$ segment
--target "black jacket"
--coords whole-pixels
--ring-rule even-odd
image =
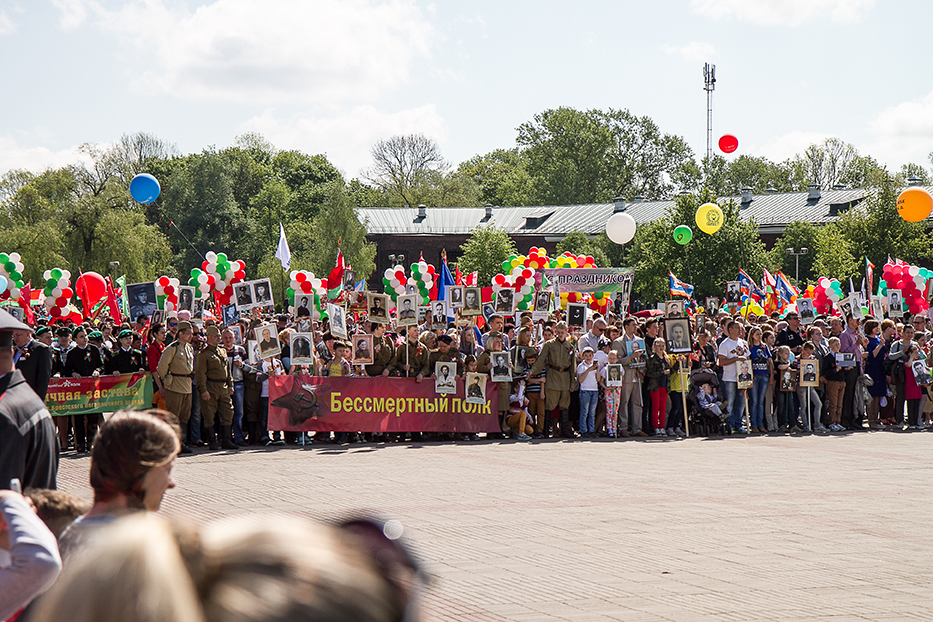
[[[19,478],[23,487],[56,489],[59,458],[58,438],[53,420],[43,402],[29,386],[20,370],[16,370],[0,379],[0,488],[7,489],[12,478]]]
[[[99,349],[94,344],[88,344],[86,348],[73,347],[67,354],[65,365],[62,374],[63,377],[71,377],[76,373],[82,377],[91,377],[95,370],[102,374],[104,371],[104,364],[103,357]]]
[[[146,362],[143,353],[139,350],[133,349],[127,350],[117,349],[105,363],[105,373],[109,375],[119,371],[121,374],[134,373],[148,370]]]
[[[16,365],[17,369],[22,372],[24,379],[37,395],[44,401],[46,397],[49,383],[52,373],[53,362],[51,348],[36,340],[32,340],[25,349]]]

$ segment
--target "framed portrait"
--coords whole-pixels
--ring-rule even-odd
[[[244,346],[242,330],[240,325],[235,323],[228,326],[227,329],[231,331],[233,335],[234,341],[234,345],[240,346]]]
[[[624,373],[621,364],[607,364],[606,369],[606,387],[621,387],[623,384]]]
[[[495,293],[495,311],[501,315],[506,316],[510,316],[514,314],[515,294],[514,290],[507,288],[502,288]]]
[[[705,330],[707,318],[706,314],[699,313],[694,315],[694,333],[698,335],[701,331]]]
[[[383,323],[389,323],[388,309],[389,307],[389,299],[387,295],[367,292],[367,301],[368,305],[367,312],[368,318],[370,322]]]
[[[164,323],[165,312],[161,310],[157,310],[152,313],[150,320],[150,326],[154,325],[157,323]]]
[[[252,287],[250,282],[241,282],[233,285],[234,297],[236,309],[241,312],[251,309],[256,304],[254,304]]]
[[[466,377],[466,391],[465,402],[475,404],[487,404],[486,393],[486,383],[488,376],[484,374],[472,372],[467,372]]]
[[[264,307],[270,307],[274,305],[272,290],[270,280],[268,279],[260,279],[251,282],[253,287],[253,298],[255,306]]]
[[[463,306],[463,297],[464,291],[462,286],[452,285],[454,286],[447,286],[446,300],[450,309],[461,309]]]
[[[848,298],[840,300],[837,304],[841,311],[844,318],[848,319],[848,318],[852,317],[852,310],[850,302]]]
[[[418,319],[417,324],[424,325],[428,324],[430,319],[431,311],[431,307],[428,305],[419,305],[418,310]]]
[[[447,308],[445,301],[438,300],[430,302],[431,312],[431,327],[446,327],[448,315]]]
[[[193,308],[193,301],[195,297],[195,288],[188,286],[180,286],[178,296],[178,311],[185,310],[191,312]]]
[[[534,299],[534,304],[532,318],[535,320],[547,319],[550,312],[551,302],[552,296],[550,292],[541,290],[536,293]]]
[[[370,365],[373,361],[373,339],[371,334],[358,334],[352,336],[351,341],[352,352],[351,359],[352,364],[357,365]]]
[[[585,304],[573,303],[567,303],[567,323],[568,329],[573,330],[577,329],[581,330],[585,329],[586,319],[586,313],[587,307]]]
[[[888,313],[889,317],[903,317],[903,295],[901,289],[888,289]]]
[[[349,308],[351,312],[358,313],[367,313],[367,299],[366,292],[362,291],[354,291],[349,293]]]
[[[795,392],[797,387],[796,386],[797,370],[790,368],[780,371],[780,391],[785,392]]]
[[[19,306],[8,306],[3,308],[20,322],[24,322],[25,313],[24,309]]]
[[[306,309],[310,318],[313,314],[313,293],[307,293],[296,290],[293,296],[293,300],[294,314],[297,316],[299,309]]]
[[[839,352],[835,354],[836,364],[842,368],[852,368],[856,366],[855,354],[850,352]]]
[[[871,312],[873,317],[879,321],[883,319],[882,297],[878,296],[871,296]]]
[[[463,297],[463,306],[461,309],[461,315],[468,317],[478,316],[482,314],[482,305],[481,288],[477,287],[465,287]]]
[[[415,295],[398,296],[397,309],[397,326],[410,326],[418,324],[418,300],[419,296]]]
[[[235,304],[230,305],[222,306],[222,321],[225,326],[229,326],[236,323],[239,317],[239,312],[238,312]]]
[[[862,303],[861,296],[857,293],[853,293],[849,295],[849,300],[852,317],[859,319],[862,319],[864,316],[862,312]]]
[[[933,383],[933,375],[931,373],[924,360],[919,360],[919,359],[910,364],[917,386],[927,386]]]
[[[490,317],[496,313],[494,304],[489,303],[484,303],[482,306],[482,314],[486,321],[488,321]]]
[[[329,319],[330,331],[334,336],[342,339],[346,339],[348,335],[347,331],[346,316],[344,308],[338,305],[328,303],[327,307],[327,311]]]
[[[644,338],[635,338],[626,341],[626,356],[631,356],[636,350],[640,350],[645,353],[646,344]]]
[[[127,285],[126,288],[129,308],[130,322],[134,324],[141,316],[147,319],[158,309],[155,286],[154,282]]]
[[[251,340],[244,346],[247,350],[250,364],[257,367],[261,364],[262,360],[260,352],[260,348],[258,342]]]
[[[796,301],[797,309],[800,321],[801,324],[806,325],[812,324],[814,322],[816,315],[814,306],[812,300],[808,298],[798,297]]]
[[[688,318],[666,318],[663,320],[664,326],[664,333],[666,341],[667,352],[671,354],[688,354],[692,352],[692,342],[690,328],[690,322]]]
[[[296,324],[296,328],[297,332],[312,332],[313,327],[314,325],[312,319],[309,317],[302,317],[297,320]]]
[[[504,351],[490,353],[490,374],[492,382],[512,382],[511,368],[509,362],[509,352]]]
[[[820,361],[817,357],[812,359],[800,359],[800,387],[819,387],[820,366]]]
[[[456,394],[456,371],[457,365],[455,362],[443,361],[438,361],[435,365],[435,392],[441,394]]]
[[[707,297],[706,302],[705,309],[707,314],[711,317],[715,317],[718,312],[720,304],[720,299],[716,297]]]
[[[191,320],[199,324],[199,325],[203,323],[204,308],[206,301],[204,298],[195,298],[193,302],[191,316]]]
[[[313,365],[313,337],[311,333],[300,333],[296,332],[290,334],[290,352],[291,356],[290,361],[292,365],[299,366],[305,365],[309,366]]]
[[[734,281],[732,282],[727,282],[726,297],[726,303],[737,303],[741,302],[741,285],[739,281]]]
[[[752,366],[750,360],[745,359],[736,362],[737,386],[739,390],[752,388],[753,384]]]
[[[686,317],[684,309],[684,300],[668,300],[665,304],[665,317],[670,318],[675,318]]]
[[[353,291],[355,288],[357,279],[356,278],[356,272],[353,270],[347,269],[344,271],[343,280],[342,278],[343,286],[345,291]]]
[[[254,329],[254,333],[257,344],[259,348],[259,359],[265,359],[281,355],[281,349],[278,338],[275,324],[270,323],[258,326]]]

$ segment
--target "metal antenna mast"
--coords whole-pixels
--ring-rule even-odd
[[[704,89],[707,94],[707,145],[706,156],[708,164],[711,160],[712,152],[712,93],[715,89],[716,78],[715,75],[715,65],[706,63],[703,70],[704,78]]]

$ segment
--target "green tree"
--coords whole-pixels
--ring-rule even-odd
[[[815,262],[813,268],[810,284],[814,284],[819,277],[835,278],[844,283],[851,277],[857,277],[862,271],[863,264],[853,255],[851,242],[846,238],[841,229],[835,222],[821,227],[817,230]]]
[[[362,182],[358,179],[354,178],[347,185],[347,189],[348,195],[352,203],[357,207],[373,207],[388,206],[384,194],[379,190]]]
[[[479,226],[473,229],[465,242],[460,248],[462,252],[457,264],[462,273],[478,272],[478,283],[482,286],[489,286],[493,277],[502,271],[502,263],[510,256],[518,252],[512,239],[505,230],[491,224],[487,226]]]
[[[896,177],[896,183],[900,186],[907,186],[911,178],[919,179],[921,185],[929,185],[933,184],[933,178],[928,170],[921,165],[913,163],[903,164]]]
[[[478,184],[480,194],[479,199],[480,203],[498,206],[524,206],[533,204],[534,188],[531,176],[528,170],[528,162],[526,156],[516,148],[512,149],[498,149],[484,155],[478,155],[460,164],[457,170],[460,174],[467,176]]]
[[[316,274],[322,278],[326,277],[335,265],[339,243],[344,256],[345,263],[351,265],[358,279],[368,279],[375,270],[376,246],[367,241],[366,223],[360,221],[356,210],[349,197],[343,184],[334,182],[330,185],[327,197],[319,215],[313,222],[312,231],[312,249],[311,265]]]
[[[814,272],[814,266],[818,258],[819,250],[817,243],[820,228],[808,222],[797,221],[789,224],[775,243],[768,255],[767,264],[770,270],[780,270],[791,279],[795,278],[797,267],[797,258],[787,253],[788,247],[797,252],[804,248],[808,250],[807,254],[799,256],[799,277],[802,283],[806,283],[821,275]]]
[[[711,236],[696,230],[693,239],[689,244],[682,246],[673,241],[673,229],[680,224],[693,224],[696,211],[701,204],[716,201],[711,193],[705,191],[699,195],[679,195],[663,218],[640,226],[631,245],[632,249],[628,257],[635,269],[635,287],[642,295],[643,300],[663,301],[669,299],[669,285],[668,272],[672,271],[678,278],[695,286],[695,298],[700,299],[707,295],[722,296],[726,282],[736,280],[739,267],[751,274],[760,274],[765,257],[765,248],[758,236],[757,225],[753,219],[745,221],[740,218],[738,205],[731,201],[720,204],[724,217],[724,225]]]
[[[610,262],[602,247],[596,239],[590,239],[583,231],[575,230],[565,236],[556,246],[556,254],[561,254],[565,252],[570,252],[575,255],[592,256],[599,267],[608,267]]]

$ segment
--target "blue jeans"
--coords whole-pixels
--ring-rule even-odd
[[[232,398],[234,414],[233,421],[233,438],[235,443],[240,443],[245,440],[242,428],[242,421],[244,410],[244,396],[245,390],[243,382],[234,382],[234,391]]]
[[[734,430],[741,428],[745,404],[744,391],[740,392],[737,387],[737,382],[733,381],[724,381],[723,384],[727,405],[727,411],[729,415],[726,422]]]
[[[751,424],[753,428],[764,428],[764,417],[765,399],[769,384],[769,377],[766,375],[755,375],[753,378],[753,384],[751,398],[751,410],[750,414]]]
[[[592,390],[579,390],[580,405],[579,426],[581,434],[595,432],[595,419],[598,397],[598,391]]]
[[[192,403],[191,416],[188,423],[188,434],[187,438],[189,444],[195,444],[201,441],[201,422],[200,401],[199,394],[196,382],[192,382]]]

